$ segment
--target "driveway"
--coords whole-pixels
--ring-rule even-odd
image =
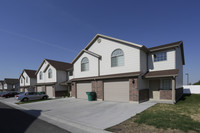
[[[114,102],[94,101],[90,102],[86,100],[82,99],[69,98],[65,98],[61,99],[51,100],[46,101],[31,103],[18,105],[24,108],[26,108],[30,110],[40,110],[47,116],[51,116],[55,118],[63,121],[72,122],[80,124],[84,126],[97,128],[100,129],[104,129],[115,125],[120,123],[137,114],[154,105],[156,103],[145,102],[140,104],[134,103],[126,103]],[[13,99],[15,98],[11,98],[7,99],[2,99],[13,103],[17,101]]]

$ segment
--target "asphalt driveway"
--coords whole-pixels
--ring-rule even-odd
[[[25,108],[29,110],[41,110],[43,114],[47,116],[52,117],[58,120],[79,124],[84,126],[96,128],[100,129],[104,129],[115,125],[120,123],[137,114],[154,105],[156,103],[145,102],[140,104],[134,103],[123,103],[115,102],[93,101],[88,101],[83,99],[67,98],[62,98],[64,99],[60,99],[44,101],[32,103],[17,105],[23,108]],[[9,98],[7,99],[1,99],[3,100],[12,103],[12,104],[18,102],[13,98]]]

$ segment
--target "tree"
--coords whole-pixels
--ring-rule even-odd
[[[200,85],[200,79],[199,81],[193,84],[194,85]]]

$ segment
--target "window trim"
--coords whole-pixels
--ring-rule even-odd
[[[42,80],[43,78],[43,74],[41,70],[39,74],[39,79]]]
[[[167,61],[167,56],[167,51],[161,51],[163,52],[159,52],[153,53],[153,62],[158,62]],[[156,59],[155,55],[156,57],[156,54],[162,54],[160,53],[165,53],[165,57],[166,59],[160,60],[154,60]]]
[[[28,83],[28,76],[26,76],[26,83]]]
[[[81,72],[89,71],[89,61],[88,57],[83,57],[81,61]],[[82,65],[86,65],[84,64],[88,64],[88,69],[83,70],[83,69]],[[87,62],[85,63],[83,63],[84,58],[85,59],[87,59]]]
[[[124,66],[125,63],[124,62],[125,57],[124,56],[125,55],[123,50],[119,48],[115,49],[111,54],[111,67],[117,67]],[[123,56],[123,63],[122,65],[117,65],[113,66],[112,61],[113,58],[116,57],[121,57],[119,56]],[[113,54],[114,52],[118,50],[121,50],[122,54],[123,55],[113,56]]]
[[[52,69],[50,67],[48,70],[48,77],[50,80],[53,76]],[[50,72],[51,72],[51,73],[50,74]]]

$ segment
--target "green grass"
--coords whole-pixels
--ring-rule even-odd
[[[157,104],[144,111],[129,119],[115,126],[111,127],[105,130],[112,131],[116,131],[116,129],[122,130],[118,132],[164,132],[165,130],[168,132],[177,132],[177,130],[183,131],[185,132],[192,131],[200,133],[200,95],[194,94],[192,95],[184,95],[180,101],[178,103],[174,104]]]
[[[43,101],[51,100],[53,99],[41,99],[39,100],[32,100],[24,102],[19,102],[14,104],[25,104],[30,103]]]
[[[192,131],[200,132],[200,95],[185,95],[178,103],[174,105],[162,104],[158,104],[154,106],[135,116],[136,119],[133,121],[139,124],[143,124],[155,126],[157,128],[161,128],[165,129],[169,128],[173,129],[177,129],[185,131],[194,130]]]

